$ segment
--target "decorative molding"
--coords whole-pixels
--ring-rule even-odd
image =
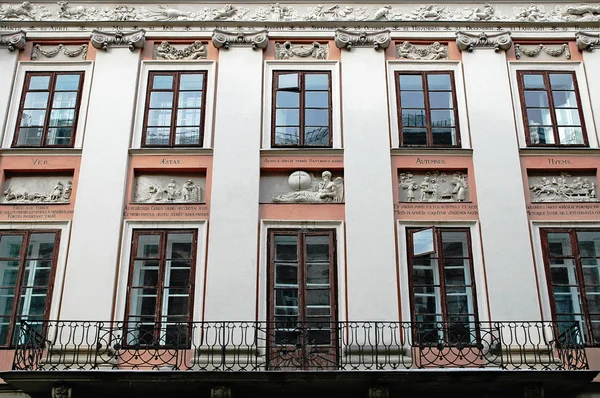
[[[52,388],[51,395],[52,398],[71,398],[72,392],[72,388],[68,387],[65,385],[59,385]]]
[[[342,29],[337,29],[335,33],[335,46],[341,49],[351,50],[352,47],[372,47],[377,50],[382,49],[387,49],[391,42],[390,30],[385,30],[369,33],[365,31],[359,32],[353,32]]]
[[[510,32],[493,33],[489,34],[484,32],[479,33],[457,32],[456,34],[457,38],[456,43],[460,51],[472,52],[475,48],[494,49],[496,52],[508,50],[512,45],[512,40]]]
[[[201,41],[197,41],[183,48],[178,48],[166,41],[163,41],[155,47],[154,56],[155,59],[178,60],[182,60],[207,59],[207,50],[205,45]]]
[[[528,175],[531,203],[550,202],[598,202],[597,189],[597,181],[595,175],[591,174],[578,174],[574,176],[566,172],[560,172],[559,176],[550,174],[540,175]]]
[[[271,198],[274,203],[342,203],[344,199],[344,186],[342,177],[332,178],[332,173],[329,171],[323,171],[320,181],[311,174],[304,171],[294,171],[288,178],[287,182],[292,191],[275,196]]]
[[[219,49],[223,48],[228,49],[232,46],[250,46],[255,50],[259,49],[264,51],[268,45],[268,31],[264,30],[252,32],[245,32],[241,31],[233,32],[217,29],[213,31],[212,41],[214,46]]]
[[[231,388],[222,386],[218,386],[220,387],[215,387],[211,388],[211,398],[232,398],[232,395]]]
[[[567,43],[560,45],[551,45],[539,44],[533,47],[529,46],[524,46],[519,44],[515,44],[515,55],[516,59],[521,59],[523,55],[529,57],[536,57],[542,53],[542,52],[552,57],[560,57],[564,55],[566,59],[571,59],[571,53],[569,47]]]
[[[399,174],[400,202],[462,202],[469,201],[469,191],[467,175],[463,172],[457,171],[450,176],[445,172],[435,171],[420,172],[414,172],[404,172]]]
[[[7,204],[32,204],[69,203],[72,192],[72,181],[65,179],[60,179],[60,177],[30,177],[25,176],[21,177],[11,177],[7,179],[5,183],[1,202]]]
[[[65,57],[70,58],[79,58],[85,60],[87,56],[88,46],[87,44],[80,45],[72,49],[66,47],[62,44],[52,48],[48,48],[48,46],[44,46],[36,43],[33,47],[31,57],[32,60],[37,60],[41,57],[46,58],[53,58],[62,53]]]
[[[368,397],[371,398],[388,398],[390,397],[389,390],[387,387],[379,386],[377,387],[373,387],[369,388],[368,393]]]
[[[107,51],[109,47],[127,47],[132,51],[143,48],[145,41],[145,30],[142,29],[130,32],[124,32],[120,31],[114,32],[108,32],[96,30],[93,30],[90,41],[95,48]]]
[[[316,41],[309,45],[294,44],[289,41],[283,43],[277,42],[275,44],[275,59],[282,59],[303,58],[328,59],[329,53],[329,48],[327,44],[321,44]]]
[[[577,48],[581,51],[585,50],[591,52],[600,44],[600,34],[596,34],[588,33],[580,31],[576,33],[576,42]]]
[[[195,181],[202,178],[186,176],[146,175],[141,175],[136,177],[135,182],[135,189],[133,202],[138,203],[203,203],[204,199],[204,188]]]
[[[16,32],[12,32],[0,33],[0,47],[6,47],[10,51],[21,50],[25,48],[26,42],[26,33],[21,30]]]
[[[448,59],[448,47],[437,42],[432,43],[428,45],[415,45],[407,41],[396,46],[396,54],[398,59],[419,60],[433,60]]]

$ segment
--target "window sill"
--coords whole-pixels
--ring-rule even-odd
[[[469,148],[452,148],[430,147],[402,147],[398,148],[391,148],[391,154],[392,156],[412,154],[413,155],[429,156],[433,155],[456,156],[472,156],[473,150]]]
[[[528,147],[519,149],[519,154],[523,156],[537,156],[560,155],[575,155],[579,156],[596,155],[600,154],[600,148],[580,147]]]
[[[27,148],[0,148],[0,154],[3,156],[9,156],[13,155],[18,156],[28,155],[35,156],[54,156],[77,155],[82,155],[82,148],[46,148],[42,147],[38,148],[33,148],[29,147]]]
[[[189,147],[188,148],[182,147],[162,147],[160,148],[129,148],[129,154],[134,155],[164,155],[166,156],[171,155],[198,155],[213,156],[213,148]]]

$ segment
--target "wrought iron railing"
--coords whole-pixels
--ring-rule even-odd
[[[572,370],[587,369],[588,365],[579,325],[575,323],[533,322],[445,323],[377,322],[294,323],[244,322],[199,322],[164,324],[111,322],[58,321],[31,322],[23,321],[15,341],[16,349],[13,369],[31,371],[117,369],[219,371],[308,370],[392,370],[450,368],[492,368],[508,370]]]

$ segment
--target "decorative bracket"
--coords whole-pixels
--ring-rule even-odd
[[[391,43],[391,39],[390,30],[385,30],[369,33],[365,31],[359,32],[353,32],[342,29],[336,29],[334,42],[338,48],[343,49],[350,50],[354,47],[372,47],[376,50],[387,49]]]
[[[576,42],[577,48],[581,51],[585,50],[591,53],[600,43],[600,34],[596,34],[586,33],[581,31],[576,33]]]
[[[246,32],[240,31],[236,32],[232,32],[216,29],[213,32],[212,41],[214,46],[219,49],[228,49],[233,46],[249,46],[256,51],[257,49],[264,50],[268,47],[268,31],[264,30],[253,32]]]
[[[25,48],[26,42],[26,33],[21,30],[20,31],[14,32],[0,33],[0,47],[6,47],[10,52],[14,51],[18,49],[21,50]]]
[[[126,33],[121,31],[113,32],[107,32],[96,30],[92,30],[91,43],[95,48],[107,51],[109,47],[127,47],[132,51],[143,48],[145,41],[145,30],[142,29]]]
[[[493,34],[489,34],[482,32],[478,34],[475,33],[461,32],[460,31],[456,33],[457,38],[456,43],[459,50],[462,51],[472,52],[476,48],[483,48],[494,49],[496,52],[508,50],[512,45],[512,40],[510,32],[502,32]]]

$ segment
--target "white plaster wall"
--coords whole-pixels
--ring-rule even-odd
[[[592,52],[584,52],[583,55],[585,74],[585,79],[579,79],[578,81],[581,97],[589,96],[591,104],[591,108],[594,115],[595,130],[595,134],[594,141],[591,136],[594,132],[588,129],[588,138],[591,147],[593,141],[597,143],[600,142],[600,77],[598,73],[600,66],[600,50],[596,50]],[[581,80],[587,81],[588,92],[584,91],[581,86]],[[586,120],[586,125],[590,122]],[[584,98],[582,98],[583,103]]]
[[[258,214],[261,112],[262,80],[262,52],[246,47],[233,47],[229,50],[221,50],[219,54],[213,164],[207,279],[207,286],[205,302],[205,320],[251,320],[255,318],[256,295],[256,276],[258,241]]]
[[[392,321],[398,319],[398,304],[396,280],[396,267],[392,184],[385,60],[384,53],[370,48],[353,48],[342,53],[343,120],[344,148],[345,203],[347,228],[347,243],[348,313],[349,320],[383,320]]]
[[[73,222],[73,235],[69,253],[61,319],[110,321],[112,307],[116,268],[120,252],[121,222],[125,191],[128,155],[140,57],[140,51],[132,52],[126,48],[111,48],[106,52],[98,51],[90,99],[87,128],[83,149]]]
[[[6,122],[8,115],[8,110],[12,92],[13,84],[16,72],[17,61],[19,53],[18,51],[10,52],[6,49],[2,48],[0,51],[0,126],[0,132],[4,132]],[[16,98],[15,101],[19,102]]]
[[[524,195],[509,78],[505,53],[484,49],[476,49],[473,53],[463,52],[465,84],[468,104],[475,176],[491,313],[491,319],[496,321],[513,320],[541,320],[533,263]]]

